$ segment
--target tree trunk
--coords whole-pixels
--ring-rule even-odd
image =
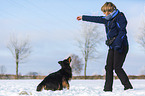
[[[84,77],[86,80],[86,72],[87,64],[87,60],[85,60],[85,64],[84,73]]]
[[[16,79],[18,79],[18,62],[16,60]]]
[[[16,52],[16,79],[18,79],[18,70],[19,58],[19,51],[18,50],[14,51]]]

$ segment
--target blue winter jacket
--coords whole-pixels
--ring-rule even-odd
[[[109,46],[109,48],[117,50],[117,51],[122,52],[124,46],[128,46],[128,42],[126,34],[127,34],[126,28],[127,24],[127,21],[123,13],[118,10],[117,10],[115,14],[114,14],[110,20],[106,20],[104,16],[91,16],[83,15],[82,18],[83,21],[86,21],[98,23],[105,24],[106,29],[107,39],[109,39],[115,37],[116,37],[116,38],[113,43]]]

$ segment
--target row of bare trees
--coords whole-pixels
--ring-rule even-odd
[[[99,57],[99,51],[97,49],[97,45],[98,47],[101,40],[102,42],[102,36],[99,30],[99,28],[97,24],[87,23],[83,23],[82,26],[82,31],[81,38],[77,40],[78,44],[78,47],[83,55],[83,58],[85,62],[84,74],[86,77],[86,72],[88,60],[91,59],[95,59]],[[31,51],[31,47],[29,39],[27,38],[24,39],[16,37],[17,36],[12,36],[10,39],[9,43],[8,43],[7,47],[10,51],[12,54],[15,60],[16,66],[16,78],[18,78],[18,73],[19,65],[20,63],[24,63],[24,60],[30,55]],[[78,58],[80,57],[74,54],[72,54],[72,57],[73,59],[71,64],[73,72],[75,73],[73,74],[80,74],[83,69],[83,65],[84,65],[81,58]]]

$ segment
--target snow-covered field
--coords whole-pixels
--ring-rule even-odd
[[[134,89],[125,91],[123,90],[123,86],[121,84],[119,80],[114,80],[114,83],[113,92],[106,92],[102,91],[103,89],[104,84],[104,80],[71,80],[70,83],[70,88],[69,90],[65,89],[61,91],[48,91],[44,90],[41,92],[36,92],[36,89],[37,85],[42,81],[40,80],[0,80],[0,96],[145,96],[145,80],[131,80],[131,82],[133,85]],[[26,95],[21,95],[24,94]]]

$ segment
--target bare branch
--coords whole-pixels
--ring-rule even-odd
[[[145,50],[145,21],[143,20],[141,25],[143,26],[139,29],[141,30],[140,33],[141,34],[138,34],[136,38],[138,38],[136,40]]]

